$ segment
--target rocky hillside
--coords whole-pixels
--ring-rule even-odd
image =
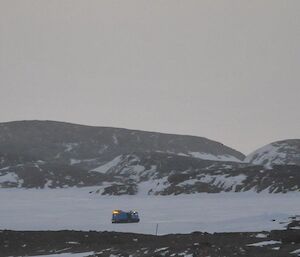
[[[300,187],[300,166],[294,162],[283,163],[269,167],[257,163],[248,156],[250,163],[242,162],[244,155],[220,143],[204,138],[156,133],[113,128],[91,127],[72,124],[48,121],[23,121],[23,122],[0,123],[0,187],[39,188],[50,188],[95,186],[99,189],[94,192],[105,195],[138,194],[168,195],[173,194],[204,192],[214,193],[232,191],[279,192],[298,191]]]
[[[52,121],[18,121],[18,122],[0,123],[0,153],[5,154],[14,155],[18,158],[22,158],[28,160],[39,160],[67,164],[76,164],[80,162],[84,162],[84,166],[94,160],[101,163],[109,160],[121,154],[135,152],[146,152],[150,151],[174,153],[179,155],[192,156],[197,158],[227,161],[242,161],[245,157],[243,154],[220,143],[201,137],[175,135],[115,128],[86,126]],[[0,162],[5,165],[5,159]]]
[[[300,230],[289,228],[285,230],[254,232],[216,233],[212,234],[199,232],[195,232],[190,234],[172,234],[159,236],[128,233],[85,231],[18,231],[0,230],[0,248],[1,256],[65,256],[108,257],[118,256],[147,257],[190,257],[194,256],[201,257],[240,256],[251,257],[255,256],[264,257],[294,257],[299,256],[300,250]]]
[[[300,165],[300,139],[289,139],[291,140],[286,140],[274,142],[256,150],[245,158],[245,162],[247,162],[258,165],[263,165],[266,167],[271,167],[275,165]]]
[[[144,152],[119,155],[108,162],[92,169],[87,170],[75,164],[69,165],[50,163],[40,161],[27,163],[23,165],[19,164],[1,169],[0,183],[1,187],[50,188],[81,186],[99,186],[94,192],[104,195],[140,194],[149,195],[166,195],[173,194],[205,192],[213,193],[235,191],[233,192],[250,191],[260,192],[263,191],[275,193],[280,192],[299,191],[300,187],[300,166],[294,165],[274,166],[271,170],[258,165],[254,166],[244,163],[203,160],[191,157],[181,156],[173,154],[152,152]]]
[[[165,195],[186,193],[186,194],[202,192],[216,193],[221,192],[237,192],[248,191],[261,192],[263,191],[273,193],[293,191],[299,191],[300,187],[300,166],[293,165],[275,166],[270,170],[266,169],[262,166],[253,166],[243,163],[218,162],[168,154],[156,153],[138,153],[129,155],[123,155],[116,158],[109,163],[93,170],[106,175],[108,179],[102,185],[97,191],[98,193],[111,195],[132,194],[142,194]]]

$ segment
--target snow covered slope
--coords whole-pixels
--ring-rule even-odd
[[[257,150],[250,154],[245,158],[245,162],[259,165],[263,165],[268,168],[277,165],[300,165],[300,139],[289,139],[291,140],[286,140],[274,142],[263,147]]]
[[[262,166],[253,166],[245,163],[227,162],[218,162],[162,153],[136,153],[117,157],[107,164],[94,169],[107,177],[96,192],[105,195],[170,195],[187,194],[203,192],[213,193],[224,192],[239,192],[248,191],[261,192],[263,191],[273,193],[295,191],[300,191],[300,166],[276,166],[272,170],[266,169]]]
[[[50,121],[24,121],[22,122],[0,123],[0,187],[31,188],[56,188],[98,186],[98,193],[103,195],[144,194],[156,195],[187,194],[202,192],[210,193],[252,191],[283,192],[296,191],[300,190],[300,165],[285,165],[288,164],[299,164],[299,144],[284,141],[280,146],[272,144],[271,151],[262,150],[260,154],[254,154],[246,159],[251,163],[243,163],[244,155],[220,143],[205,138],[165,134],[114,128],[93,127]],[[282,164],[272,167],[271,163]],[[267,166],[256,165],[261,163]]]
[[[27,230],[62,230],[66,229],[79,230],[117,231],[154,234],[157,222],[159,225],[159,234],[180,233],[189,233],[194,231],[211,232],[255,231],[277,229],[284,229],[290,217],[295,216],[300,213],[299,197],[300,193],[275,194],[235,193],[203,194],[168,196],[109,196],[101,197],[95,194],[88,194],[93,188],[70,188],[66,189],[45,190],[33,189],[0,189],[0,201],[1,205],[0,220],[0,229]],[[111,211],[117,208],[128,210],[133,209],[139,211],[141,222],[136,224],[111,224]]]
[[[62,187],[99,185],[103,182],[113,178],[107,178],[106,170],[115,165],[121,156],[130,154],[134,152],[147,153],[170,154],[218,161],[241,162],[244,158],[243,154],[220,143],[201,137],[187,136],[158,133],[115,128],[85,126],[67,123],[51,121],[15,121],[17,122],[0,123],[0,187],[51,188]]]
[[[75,165],[51,164],[39,161],[31,163],[19,164],[14,165],[0,169],[0,187],[37,188],[51,188],[76,187],[98,186],[97,193],[104,195],[141,195],[156,195],[187,194],[203,192],[211,193],[226,192],[234,192],[251,191],[260,192],[264,191],[273,193],[295,191],[300,191],[300,166],[285,165],[279,166],[275,166],[271,169],[267,169],[262,166],[252,165],[245,163],[213,161],[171,154],[154,152],[144,152],[120,155],[105,163],[88,170]]]

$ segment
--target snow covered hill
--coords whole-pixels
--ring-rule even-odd
[[[0,188],[54,188],[98,186],[97,193],[105,195],[139,194],[156,195],[186,194],[202,192],[216,193],[221,192],[261,191],[274,192],[300,191],[300,163],[289,157],[296,156],[297,148],[291,144],[275,148],[281,150],[281,163],[277,157],[271,161],[281,165],[273,166],[264,161],[266,152],[262,150],[261,155],[247,156],[248,163],[243,162],[244,155],[220,143],[204,138],[156,133],[113,128],[91,127],[65,123],[48,121],[25,121],[0,124]]]
[[[245,162],[247,162],[258,165],[263,165],[268,168],[269,168],[275,165],[300,165],[300,139],[289,139],[291,140],[286,140],[274,142],[263,147],[255,151],[249,155],[245,158]]]
[[[207,160],[201,160],[188,157],[169,154],[155,153],[136,153],[134,154],[118,156],[110,162],[93,170],[93,172],[98,172],[106,176],[107,178],[96,192],[105,195],[118,195],[129,194],[156,195],[187,194],[205,192],[211,193],[226,192],[239,192],[248,191],[261,192],[263,191],[273,193],[281,192],[300,191],[300,166],[276,166],[271,171],[261,166],[253,166],[245,163],[225,162],[218,162]]]
[[[245,163],[227,162],[220,162],[200,159],[172,154],[152,152],[148,153],[136,153],[119,155],[108,162],[104,164],[89,170],[85,170],[74,165],[67,165],[51,164],[40,162],[31,163],[23,165],[18,165],[0,169],[0,187],[38,188],[52,188],[98,186],[94,192],[104,195],[170,195],[187,194],[205,192],[211,193],[226,192],[238,192],[247,191],[262,192],[262,191],[275,193],[280,192],[299,191],[300,187],[300,166],[276,166],[271,170],[257,165],[253,166]]]

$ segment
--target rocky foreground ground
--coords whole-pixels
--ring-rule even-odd
[[[80,256],[102,256],[106,257],[125,256],[164,256],[209,257],[230,256],[277,257],[300,256],[300,239],[299,220],[296,219],[288,225],[286,230],[266,232],[228,233],[216,233],[212,234],[206,233],[196,232],[189,234],[172,234],[160,236],[126,233],[109,232],[83,231],[14,231],[4,230],[0,231],[0,256],[34,256],[69,253],[79,257],[76,253],[84,253]]]

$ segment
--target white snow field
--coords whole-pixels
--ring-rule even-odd
[[[231,232],[258,231],[276,229],[283,229],[289,217],[300,214],[300,193],[274,194],[262,193],[258,194],[253,192],[237,193],[201,194],[170,196],[103,196],[89,192],[98,188],[70,188],[68,189],[0,189],[0,229],[25,230],[60,230],[64,229],[129,232],[154,234],[158,223],[158,234],[177,233],[189,233],[194,231],[219,232]],[[111,213],[112,209],[135,210],[139,211],[141,222],[137,224],[111,224]]]

